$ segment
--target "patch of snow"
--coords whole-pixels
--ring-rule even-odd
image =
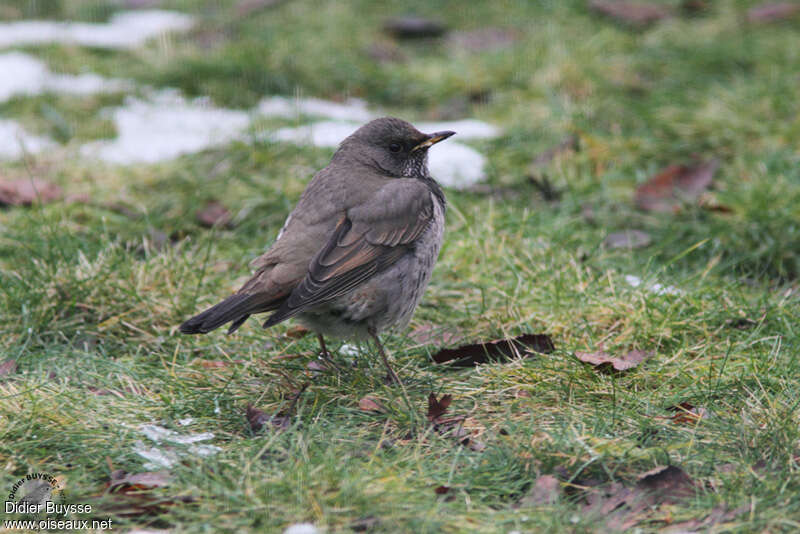
[[[659,295],[681,295],[685,293],[683,291],[673,286],[665,286],[659,283],[650,283],[645,285],[646,290]],[[644,283],[641,278],[634,275],[625,275],[625,281],[631,286],[635,288],[640,286]]]
[[[346,343],[340,346],[339,353],[349,356],[357,356],[359,352],[357,347],[351,344]]]
[[[55,145],[53,141],[47,138],[27,133],[18,122],[10,120],[0,119],[0,159],[7,159],[11,160],[16,159],[22,156],[26,153],[37,153],[42,151]]]
[[[319,147],[336,148],[347,137],[355,131],[360,125],[353,123],[330,121],[321,121],[306,125],[295,127],[288,127],[279,129],[269,136],[269,138],[276,141],[289,142],[297,144],[310,144]]]
[[[193,445],[189,447],[189,453],[199,456],[203,457],[210,456],[222,451],[222,448],[212,445]]]
[[[46,92],[57,92],[83,95],[99,92],[105,92],[122,90],[130,87],[130,83],[123,80],[107,79],[95,74],[88,73],[75,76],[52,73],[43,62],[31,55],[19,52],[0,53],[0,72],[8,74],[0,77],[0,102],[4,102],[16,95],[34,95]]]
[[[178,456],[175,452],[160,449],[156,447],[147,448],[140,440],[134,444],[133,451],[150,462],[143,465],[147,469],[160,469],[172,467],[180,460]]]
[[[82,147],[82,154],[118,164],[153,163],[200,151],[210,147],[222,145],[239,137],[250,123],[250,115],[242,111],[217,108],[206,99],[186,100],[175,91],[166,90],[155,93],[151,99],[146,101],[131,97],[127,99],[125,105],[114,109],[111,113],[118,134],[115,139],[88,143]]]
[[[144,467],[148,469],[157,469],[168,468],[174,465],[179,461],[180,457],[189,455],[203,457],[209,456],[221,452],[221,448],[213,445],[197,444],[195,443],[215,438],[212,432],[184,435],[169,429],[153,424],[144,424],[138,428],[146,437],[158,444],[168,442],[180,445],[190,445],[182,450],[163,449],[158,447],[147,447],[140,441],[136,442],[133,449],[135,453],[149,461]]]
[[[164,441],[180,444],[191,444],[200,441],[205,441],[214,438],[214,434],[210,432],[195,434],[183,435],[169,429],[157,425],[149,424],[139,426],[140,431],[148,438],[157,443]]]
[[[429,150],[429,168],[431,175],[443,186],[457,189],[466,188],[485,179],[485,170],[486,158],[476,150],[466,145],[448,140],[438,144]]]
[[[367,109],[367,105],[364,100],[352,98],[343,103],[334,102],[316,98],[292,98],[280,96],[273,96],[262,99],[259,104],[257,110],[262,115],[277,117],[293,118],[299,115],[317,116],[340,121],[366,122],[377,117]]]
[[[319,530],[311,523],[300,523],[291,525],[285,530],[283,534],[321,534]]]
[[[32,20],[0,23],[0,48],[5,47],[51,43],[75,44],[103,48],[132,48],[140,45],[149,39],[170,31],[185,31],[192,27],[194,21],[193,17],[179,12],[162,10],[142,10],[121,12],[114,14],[107,23],[91,23]]]

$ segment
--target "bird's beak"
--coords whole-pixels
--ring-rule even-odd
[[[450,137],[457,133],[453,131],[441,131],[428,135],[424,141],[415,146],[412,150],[412,152],[422,149],[426,149],[433,145]]]

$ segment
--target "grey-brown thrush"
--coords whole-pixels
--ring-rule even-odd
[[[374,120],[360,128],[342,142],[328,165],[313,177],[270,249],[251,263],[257,270],[238,292],[182,324],[179,331],[187,334],[206,333],[230,322],[228,334],[238,329],[251,314],[273,311],[263,324],[265,328],[294,317],[317,334],[324,354],[328,358],[323,335],[345,338],[373,338],[393,380],[400,382],[389,364],[378,336],[381,331],[407,325],[427,286],[442,243],[444,229],[445,197],[438,183],[430,176],[427,165],[427,151],[432,145],[453,135],[450,130],[424,135],[406,121],[388,117]]]

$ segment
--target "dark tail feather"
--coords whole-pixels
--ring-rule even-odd
[[[251,313],[268,307],[264,305],[264,295],[238,293],[229,297],[223,301],[184,322],[179,328],[180,332],[187,334],[207,333],[229,322],[233,321],[228,333],[232,332],[241,326]]]

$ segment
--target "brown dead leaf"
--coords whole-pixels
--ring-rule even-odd
[[[443,495],[448,493],[450,489],[450,487],[442,485],[440,485],[434,489],[434,492],[438,495]]]
[[[663,534],[683,534],[697,532],[715,532],[724,530],[726,529],[719,530],[711,527],[731,521],[737,517],[749,511],[750,507],[746,505],[733,510],[729,510],[726,505],[722,504],[712,509],[711,513],[703,519],[694,519],[670,524],[669,526],[659,531]]]
[[[718,166],[718,160],[711,161],[690,166],[684,165],[671,165],[637,188],[635,195],[636,206],[645,211],[664,212],[675,212],[679,210],[683,202],[696,202],[703,192],[711,185],[714,174]]]
[[[363,411],[372,412],[385,412],[386,410],[376,398],[372,396],[364,396],[359,402],[359,409]]]
[[[587,502],[585,512],[605,517],[605,529],[613,531],[630,529],[645,519],[642,514],[653,507],[668,504],[675,504],[694,495],[696,488],[694,483],[683,470],[675,466],[662,466],[647,472],[640,476],[634,487],[627,487],[616,482],[593,488],[586,494]]]
[[[605,247],[613,249],[619,248],[632,249],[640,248],[648,246],[651,242],[651,238],[648,233],[640,230],[632,229],[612,233],[607,236],[603,243]]]
[[[445,26],[441,21],[415,16],[405,16],[388,19],[384,24],[383,28],[385,32],[394,37],[400,39],[434,38],[442,35],[447,31]]]
[[[273,427],[279,430],[284,430],[289,427],[291,423],[291,419],[289,416],[277,415],[271,416],[249,404],[246,406],[246,418],[251,429],[255,433],[259,432],[268,423]]]
[[[206,360],[198,359],[193,361],[193,363],[196,363],[203,367],[207,369],[218,369],[227,368],[233,365],[238,364],[243,364],[246,362],[243,360]]]
[[[203,227],[228,226],[231,220],[231,215],[228,209],[221,203],[218,201],[214,200],[208,202],[203,209],[197,212],[197,220]]]
[[[428,405],[427,416],[429,421],[433,422],[446,412],[452,400],[452,396],[448,394],[444,395],[439,399],[437,400],[436,396],[432,391],[428,398]]]
[[[530,357],[533,352],[547,354],[556,350],[550,337],[544,334],[526,334],[510,339],[506,339],[489,342],[466,345],[453,349],[442,349],[431,357],[438,364],[450,362],[453,367],[469,367],[488,362],[501,362],[518,357]]]
[[[575,356],[580,360],[598,367],[609,365],[618,371],[623,371],[637,366],[643,361],[653,356],[653,351],[632,350],[620,356],[612,356],[605,352],[600,351],[596,352],[586,352],[576,351]]]
[[[589,8],[594,11],[617,21],[633,27],[643,28],[672,15],[672,11],[668,6],[645,3],[610,0],[590,0],[588,4]]]
[[[160,487],[168,486],[172,477],[168,471],[163,471],[136,473],[127,473],[123,470],[116,470],[111,473],[110,480],[107,486],[109,491],[114,491],[126,493],[133,491],[140,491]]]
[[[708,413],[706,409],[702,407],[698,407],[688,402],[682,402],[667,409],[676,413],[668,418],[675,424],[695,424],[702,419],[708,417]]]
[[[10,375],[16,372],[18,366],[16,360],[12,359],[8,359],[0,363],[0,377]]]
[[[19,206],[27,206],[39,202],[46,203],[61,199],[63,196],[63,190],[59,186],[37,178],[19,178],[21,179],[4,180],[0,180],[0,205]]]
[[[535,483],[527,495],[520,500],[518,507],[529,507],[545,505],[554,503],[559,499],[560,491],[560,483],[557,478],[551,475],[543,475],[538,477]]]
[[[303,393],[311,383],[306,382],[297,390],[292,395],[289,405],[286,409],[271,416],[249,404],[247,405],[245,415],[250,427],[253,432],[258,432],[268,423],[278,430],[284,430],[291,426],[292,415],[299,400]]]
[[[300,325],[295,325],[287,329],[283,336],[293,339],[300,339],[306,336],[312,332],[304,327]]]
[[[771,2],[764,3],[749,9],[747,13],[747,20],[752,23],[768,23],[777,22],[789,19],[800,14],[800,4],[791,2]]]

